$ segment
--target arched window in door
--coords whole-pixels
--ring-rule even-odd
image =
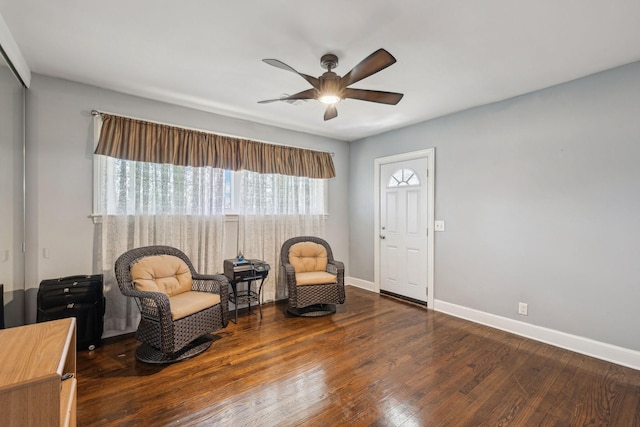
[[[386,187],[412,186],[416,186],[420,185],[420,180],[417,174],[414,170],[405,168],[398,170],[392,174]]]

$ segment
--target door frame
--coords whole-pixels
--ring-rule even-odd
[[[434,264],[435,256],[434,251],[435,247],[434,240],[435,192],[435,148],[430,148],[421,150],[376,158],[374,160],[374,207],[375,211],[374,226],[374,291],[380,294],[380,210],[381,206],[380,193],[380,172],[382,165],[421,158],[427,158],[427,168],[428,172],[427,187],[428,195],[427,206],[427,237],[428,264],[427,277],[427,307],[432,310],[434,306]]]

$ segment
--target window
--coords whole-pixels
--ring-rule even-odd
[[[233,201],[235,198],[233,195],[232,179],[234,175],[231,170],[224,170],[224,206],[225,212],[230,212],[233,208]]]
[[[302,177],[298,177],[274,174],[264,174],[248,171],[241,171],[239,183],[238,211],[243,214],[252,215],[325,215],[325,180]]]
[[[224,213],[224,202],[225,174],[223,170],[211,168],[199,168],[123,160],[105,156],[96,155],[96,185],[95,198],[96,214],[105,215],[212,215]]]
[[[409,186],[415,186],[420,185],[420,181],[416,172],[411,169],[401,169],[397,171],[391,176],[387,185],[388,187]]]
[[[94,215],[214,215],[237,213],[278,215],[297,214],[325,214],[326,180],[242,171],[236,172],[209,167],[192,167],[123,160],[105,156],[95,155],[95,166]]]

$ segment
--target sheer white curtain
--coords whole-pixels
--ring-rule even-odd
[[[311,235],[324,237],[325,229],[325,190],[326,180],[271,174],[263,174],[247,171],[241,171],[239,202],[239,229],[238,248],[248,259],[261,259],[270,264],[271,269],[263,289],[263,301],[284,299],[287,295],[286,287],[279,278],[279,256],[282,243],[289,238],[302,235]]]
[[[118,288],[113,271],[114,263],[118,256],[132,248],[150,245],[168,245],[178,248],[186,253],[199,273],[213,274],[219,271],[223,261],[222,251],[224,218],[224,169],[198,168],[130,161],[95,155],[97,219],[96,233],[97,271],[104,273],[106,299],[105,330],[124,330],[136,328],[139,318],[139,312],[132,299],[122,296]]]

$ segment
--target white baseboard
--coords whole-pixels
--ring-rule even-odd
[[[628,367],[633,369],[640,370],[640,351],[633,350],[609,344],[551,329],[488,313],[436,299],[432,308],[437,311],[477,323],[501,330],[575,352]],[[365,290],[378,293],[373,282],[352,277],[345,277],[345,283]]]
[[[638,370],[640,370],[640,352],[574,335],[491,314],[439,300],[434,300],[434,310],[447,314],[491,327],[509,332],[538,341],[569,350]]]
[[[377,292],[375,288],[375,284],[372,282],[352,277],[347,276],[346,278],[345,276],[345,284],[350,285],[366,290],[373,292]]]

